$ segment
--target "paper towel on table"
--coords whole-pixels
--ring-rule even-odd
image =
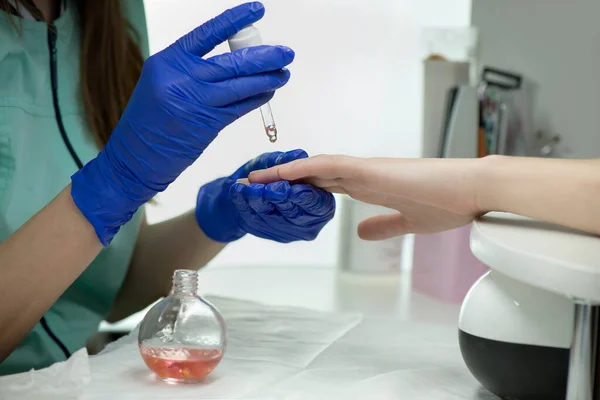
[[[48,400],[79,399],[84,389],[90,382],[90,370],[88,354],[85,348],[73,354],[67,361],[56,363],[47,368],[35,371],[33,370],[23,373],[0,377],[0,400]]]
[[[308,367],[294,376],[261,391],[259,395],[246,398],[256,400],[265,398],[292,400],[362,400],[366,399],[389,400],[405,399],[410,400],[429,400],[498,399],[482,388],[469,372],[462,359],[459,348],[456,327],[425,323],[407,322],[392,318],[381,318],[365,317],[359,324],[330,346],[310,363]]]
[[[104,399],[108,398],[131,399],[223,399],[240,398],[293,376],[303,369],[328,347],[360,322],[362,318],[359,314],[329,314],[298,308],[268,306],[250,302],[221,298],[207,297],[224,315],[228,329],[228,346],[223,360],[212,374],[208,376],[204,385],[167,385],[157,380],[141,359],[137,343],[137,331],[109,346],[97,356],[91,357],[92,383],[84,399]]]
[[[144,364],[139,354],[135,332],[108,347],[99,355],[91,358],[92,383],[86,391],[84,399],[180,399],[327,400],[357,399],[425,399],[448,400],[493,398],[490,394],[482,390],[466,368],[460,355],[456,327],[406,322],[390,318],[372,318],[351,314],[331,314],[291,307],[272,307],[250,302],[219,298],[209,298],[224,314],[229,330],[229,345],[223,361],[204,383],[196,385],[168,385],[157,380]]]

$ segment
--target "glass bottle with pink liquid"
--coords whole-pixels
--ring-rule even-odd
[[[146,315],[139,328],[138,343],[141,355],[147,366],[160,378],[169,383],[192,383],[201,382],[220,362],[226,349],[227,335],[225,322],[219,311],[211,304],[197,294],[198,286],[197,272],[189,270],[176,270],[173,277],[173,285],[169,296],[154,305]]]

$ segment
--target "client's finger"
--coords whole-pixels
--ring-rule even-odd
[[[252,172],[249,177],[250,182],[257,183],[268,183],[280,180],[294,181],[303,180],[307,178],[332,179],[348,177],[352,177],[361,170],[360,166],[363,160],[357,158],[345,156],[323,155],[310,158],[294,161],[290,163],[274,167],[270,169]]]
[[[305,161],[303,160],[296,161],[292,161],[291,163],[280,165],[275,166],[271,168],[260,170],[256,170],[249,173],[248,180],[251,183],[258,183],[267,184],[279,181],[286,181],[287,179],[281,178],[281,173],[284,167],[289,167],[289,165],[298,162]]]
[[[362,221],[358,227],[358,234],[361,239],[372,241],[383,240],[409,233],[411,233],[409,224],[405,218],[400,212],[395,214],[388,214],[372,217]]]

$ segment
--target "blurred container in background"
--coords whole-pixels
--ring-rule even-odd
[[[397,213],[397,211],[383,207],[359,202],[347,196],[342,196],[340,200],[341,212],[341,229],[339,247],[339,266],[342,271],[370,274],[387,274],[396,275],[409,266],[403,265],[403,252],[405,237],[401,236],[381,241],[366,241],[359,238],[357,232],[358,224],[367,218],[383,214]]]

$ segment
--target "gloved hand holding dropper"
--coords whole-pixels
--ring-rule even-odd
[[[141,205],[163,190],[197,159],[223,128],[242,116],[268,102],[273,96],[275,90],[286,84],[290,77],[289,71],[283,68],[293,61],[294,53],[290,48],[278,46],[259,46],[206,59],[202,58],[219,44],[246,26],[259,20],[264,14],[264,6],[256,2],[242,5],[228,11],[194,30],[164,50],[150,57],[144,65],[141,77],[121,119],[105,149],[72,178],[72,196],[77,206],[92,225],[102,243],[107,245],[123,224],[127,222]]]

